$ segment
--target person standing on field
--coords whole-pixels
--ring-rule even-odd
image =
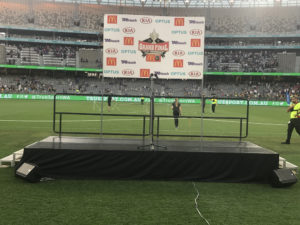
[[[215,111],[217,103],[217,99],[215,97],[211,99],[212,105],[212,112],[215,113]]]
[[[181,114],[181,105],[178,100],[178,98],[176,98],[174,102],[172,104],[173,115],[175,124],[175,128],[178,128],[179,124],[179,120],[178,119]]]
[[[290,144],[292,133],[294,129],[294,127],[299,135],[300,135],[300,104],[297,97],[293,96],[292,99],[291,105],[288,107],[287,112],[290,112],[290,121],[288,122],[287,137],[285,142],[282,142],[282,144]]]

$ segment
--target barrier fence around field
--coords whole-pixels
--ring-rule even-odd
[[[150,122],[150,115],[146,114],[128,114],[104,113],[103,111],[99,113],[60,111],[57,110],[57,96],[68,95],[68,96],[73,94],[55,94],[54,96],[53,109],[53,132],[57,133],[60,136],[64,134],[85,135],[109,135],[132,136],[139,136],[144,138],[151,135],[150,127],[146,125]],[[184,119],[206,121],[235,121],[238,125],[238,130],[234,132],[238,135],[222,134],[223,135],[214,134],[207,134],[199,127],[196,133],[181,134],[169,132],[162,132],[161,125],[161,121],[169,119],[173,119],[173,115],[163,115],[155,114],[153,117],[153,122],[154,126],[153,131],[153,135],[157,138],[166,136],[171,137],[193,137],[216,138],[237,138],[240,140],[248,136],[249,108],[249,100],[245,99],[238,99],[247,102],[245,114],[244,116],[231,117],[217,116],[207,116],[202,114],[195,116],[180,116],[180,119]],[[84,117],[96,117],[95,121],[99,121],[99,126],[96,131],[91,132],[89,131],[66,131],[63,124],[64,120],[67,116]],[[138,132],[111,132],[102,127],[107,117],[112,118],[133,118],[128,120],[133,120],[138,121],[140,127]],[[159,96],[154,97],[158,99],[161,97],[168,100],[164,102],[171,103],[175,98],[184,98],[179,96],[171,97]],[[102,102],[101,106],[103,106],[104,99],[106,100],[105,96],[100,96]],[[99,95],[88,95],[89,96],[94,97],[99,100]],[[117,96],[126,98],[131,97],[138,97],[136,96]],[[195,99],[195,97],[183,97],[186,99]],[[75,94],[77,96],[87,96],[87,95]],[[236,100],[231,98],[229,101]],[[200,95],[197,99],[201,99]],[[200,126],[204,126],[202,122]],[[156,102],[161,103],[161,100]],[[206,99],[210,99],[207,96]]]
[[[6,94],[0,93],[0,99],[24,100],[53,100],[55,95],[49,94],[22,94],[12,93]],[[79,95],[65,94],[62,96],[57,96],[56,98],[57,100],[76,101],[92,101],[101,100],[102,97],[98,95],[91,95],[93,94],[85,95]],[[280,101],[260,100],[249,100],[249,104],[252,106],[270,106],[287,107],[290,105],[285,101]],[[247,101],[242,99],[232,98],[223,99],[225,98],[219,98],[218,105],[247,105]],[[117,99],[116,101],[125,102],[131,102],[140,101],[140,96],[128,97],[124,96]],[[155,99],[155,102],[160,101],[158,102],[164,103],[165,96],[160,99]],[[183,103],[199,103],[196,99],[195,101],[185,102]],[[108,97],[104,97],[104,101],[106,101]],[[189,98],[183,97],[184,100]],[[145,98],[145,102],[148,100]],[[192,98],[197,98],[196,96]]]

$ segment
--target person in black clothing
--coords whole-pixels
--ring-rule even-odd
[[[178,98],[176,98],[174,102],[172,104],[173,115],[175,124],[175,128],[178,128],[179,121],[178,119],[181,114],[181,105],[178,101]]]
[[[110,111],[111,107],[112,96],[111,92],[108,96],[108,111]]]
[[[206,100],[204,95],[203,94],[201,101],[202,109],[202,113],[205,113],[205,107],[206,101],[205,103]]]
[[[141,97],[141,103],[143,106],[144,102],[144,97]]]

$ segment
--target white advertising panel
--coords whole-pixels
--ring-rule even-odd
[[[106,14],[104,17],[103,57],[103,73],[104,77],[141,78],[148,78],[151,73],[157,74],[160,79],[202,79],[203,75],[204,53],[204,41],[205,17],[172,17],[112,14]]]

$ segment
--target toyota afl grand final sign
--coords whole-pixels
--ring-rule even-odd
[[[103,76],[108,77],[139,78],[148,78],[151,73],[156,73],[162,79],[202,79],[203,73],[204,51],[204,41],[205,17],[172,17],[150,16],[114,14],[105,14],[104,20],[103,57]]]

